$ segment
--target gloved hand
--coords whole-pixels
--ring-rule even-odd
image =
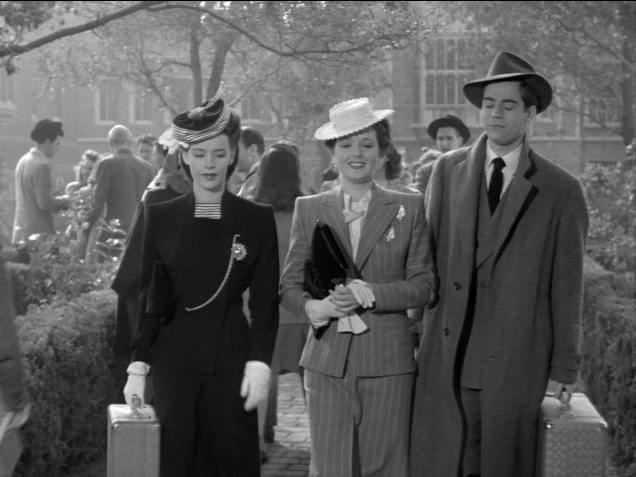
[[[355,298],[359,305],[365,308],[370,308],[374,306],[375,301],[375,297],[372,290],[371,286],[367,283],[358,279],[356,279],[345,286],[350,289]]]
[[[250,411],[256,408],[259,402],[267,398],[269,390],[271,375],[271,371],[268,365],[260,361],[248,361],[245,366],[244,375],[241,386],[240,394],[245,399],[244,407],[246,411]]]
[[[146,377],[151,367],[146,363],[137,361],[130,364],[127,370],[128,374],[129,374],[127,382],[124,388],[124,394],[126,402],[133,409],[133,396],[138,395],[142,407],[145,403],[144,401],[146,382]]]

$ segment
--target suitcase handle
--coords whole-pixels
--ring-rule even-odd
[[[141,399],[137,394],[133,394],[131,401],[132,401],[132,405],[131,405],[133,416],[138,419],[143,419],[143,415],[140,413],[140,409],[142,405],[142,403]]]

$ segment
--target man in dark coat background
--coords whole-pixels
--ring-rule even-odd
[[[411,445],[411,477],[534,477],[539,410],[549,378],[557,382],[556,397],[568,403],[580,366],[581,315],[583,262],[588,224],[587,209],[581,183],[568,172],[537,154],[527,143],[526,130],[536,114],[545,111],[552,99],[552,87],[529,63],[512,53],[502,52],[495,58],[487,77],[466,84],[463,91],[470,102],[479,108],[485,132],[471,147],[449,152],[434,168],[427,195],[427,215],[440,282],[439,302],[426,312],[418,363]]]
[[[155,176],[155,170],[152,164],[134,155],[131,149],[132,137],[130,130],[123,125],[116,125],[108,132],[108,138],[112,154],[98,161],[96,169],[94,208],[87,220],[91,228],[94,226],[105,210],[105,221],[109,222],[114,219],[119,219],[120,227],[125,233],[129,231],[139,203],[144,192]],[[98,241],[104,243],[113,236],[108,230],[103,230]],[[112,250],[111,254],[119,254],[121,249]]]

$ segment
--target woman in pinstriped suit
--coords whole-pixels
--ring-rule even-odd
[[[418,194],[407,194],[388,190],[374,184],[373,177],[391,143],[390,128],[387,118],[393,110],[373,111],[366,97],[338,104],[329,111],[331,121],[316,132],[315,137],[326,143],[340,172],[341,186],[321,194],[297,199],[288,254],[281,283],[282,302],[287,309],[304,317],[314,330],[321,329],[321,333],[309,333],[300,363],[305,369],[305,384],[310,418],[311,448],[310,477],[316,477],[408,477],[408,436],[413,378],[415,367],[407,309],[422,306],[434,300],[435,280],[425,225],[423,198]],[[330,225],[362,277],[335,288],[326,299],[316,300],[303,290],[303,267],[311,252],[311,237],[317,220]]]

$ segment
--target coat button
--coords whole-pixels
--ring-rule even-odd
[[[448,328],[444,328],[444,331],[443,329],[444,336],[448,336],[450,332]]]
[[[454,282],[453,286],[456,291],[459,291],[461,288],[461,284],[458,282]]]

